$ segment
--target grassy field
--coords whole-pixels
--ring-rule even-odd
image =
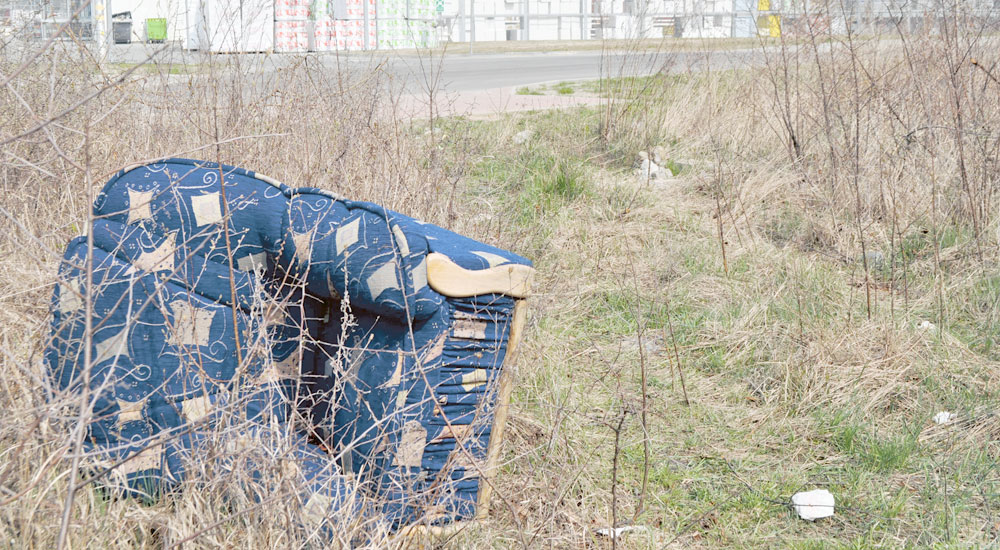
[[[964,31],[927,37],[837,38],[825,46],[773,50],[765,66],[742,70],[559,86],[604,96],[600,107],[512,115],[493,120],[393,118],[390,98],[373,93],[381,83],[293,68],[256,89],[243,86],[259,76],[253,67],[208,67],[181,83],[154,70],[112,83],[81,67],[35,64],[22,72],[2,106],[3,136],[17,136],[93,91],[112,84],[117,93],[104,93],[42,130],[4,143],[0,296],[0,546],[50,548],[65,499],[65,418],[48,409],[37,364],[58,250],[81,228],[94,187],[122,164],[172,153],[246,165],[294,185],[324,187],[414,214],[532,258],[538,270],[491,519],[438,544],[455,548],[928,548],[993,547],[1000,536],[999,416],[1000,224],[996,171],[1000,149],[1000,88],[996,39]],[[211,528],[191,542],[192,547],[295,545],[279,515],[225,506],[217,495],[190,493],[154,504],[106,500],[91,492],[75,500],[69,536],[74,546],[154,547]],[[798,519],[788,504],[794,492],[825,488],[837,498],[836,516],[811,523]],[[638,152],[657,157],[670,174],[636,173]],[[613,524],[639,527],[615,541],[596,532]],[[956,414],[946,425],[931,420],[941,410]]]
[[[825,224],[823,212],[788,203],[777,188],[760,189],[770,168],[763,165],[727,195],[734,212],[723,211],[726,258],[721,254],[713,161],[692,135],[680,136],[670,151],[691,167],[676,177],[650,183],[587,162],[584,154],[571,161],[548,147],[565,139],[567,127],[594,134],[600,114],[585,111],[528,117],[518,122],[539,128],[537,149],[490,161],[484,181],[510,174],[536,173],[518,196],[517,210],[530,227],[545,219],[538,234],[528,237],[543,279],[522,364],[506,482],[526,529],[543,540],[568,545],[601,542],[592,531],[611,522],[612,481],[617,476],[618,520],[650,527],[648,533],[629,535],[629,547],[785,547],[804,548],[959,547],[993,540],[992,508],[996,498],[996,354],[988,324],[996,312],[995,272],[971,274],[954,263],[936,274],[949,289],[946,308],[953,312],[942,330],[935,310],[934,251],[957,258],[973,244],[944,233],[938,242],[924,225],[914,227],[897,253],[884,252],[882,264],[865,269],[860,250],[817,247],[812,223]],[[798,520],[787,506],[792,493],[824,487],[837,496],[837,517],[812,524]],[[938,427],[930,419],[939,410],[956,411],[959,421]],[[646,369],[647,429],[642,422],[642,369]],[[866,279],[872,291],[872,317],[867,317]],[[736,210],[741,200],[754,209],[752,218]],[[642,451],[648,432],[649,460]],[[890,243],[869,243],[884,251]],[[919,328],[928,319],[936,328]]]

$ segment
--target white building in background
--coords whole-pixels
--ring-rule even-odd
[[[436,44],[441,41],[574,40],[612,38],[657,38],[676,35],[675,22],[688,2],[733,2],[729,0],[110,0],[110,13],[130,12],[132,21],[132,40],[145,41],[145,20],[155,18],[167,19],[167,40],[182,42],[186,48],[216,51],[323,51],[340,49],[403,48]]]
[[[677,35],[686,37],[709,38],[719,38],[731,36],[734,6],[734,0],[681,0],[683,4],[681,11],[685,16],[675,22]]]
[[[681,15],[677,18],[675,36],[703,38],[750,37],[762,32],[770,35],[770,28],[758,25],[758,20],[763,16],[762,22],[766,22],[771,0],[678,0],[682,3],[678,10]]]
[[[0,0],[0,34],[45,39],[82,5],[79,22],[70,25],[77,37],[102,42],[114,35],[107,14],[131,13],[131,41],[147,40],[146,22],[153,19],[166,20],[166,38],[187,48],[220,52],[253,51],[291,52],[428,47],[444,41],[570,40],[681,37],[711,38],[827,32],[843,33],[849,25],[870,30],[881,25],[891,29],[901,17],[911,32],[935,32],[939,0],[843,0],[835,13],[823,10],[833,4],[827,0]],[[960,0],[984,20],[998,21],[1000,0]]]
[[[456,41],[553,40],[570,40],[616,38],[656,38],[673,35],[673,21],[681,8],[683,0],[446,0],[440,14],[441,24],[440,39]],[[475,26],[469,23],[469,19],[475,19]]]

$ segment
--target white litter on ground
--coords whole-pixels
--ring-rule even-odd
[[[534,135],[534,130],[530,129],[526,129],[521,131],[514,135],[513,140],[514,144],[520,145],[525,143],[529,141]]]
[[[936,326],[932,322],[924,320],[917,324],[917,329],[924,331],[932,331],[936,329]]]
[[[631,532],[642,532],[646,531],[646,527],[642,526],[629,525],[615,528],[614,529],[604,528],[600,528],[596,530],[596,534],[603,536],[612,536],[617,538],[624,534]]]
[[[640,151],[633,165],[633,168],[637,176],[641,177],[648,180],[657,179],[663,176],[661,172],[661,167],[659,166],[650,158],[648,153],[644,151]]]
[[[934,415],[933,420],[938,425],[950,423],[957,416],[953,413],[946,411],[941,411]]]
[[[817,519],[833,516],[834,512],[835,501],[833,495],[828,491],[824,489],[819,489],[806,492],[799,492],[792,496],[792,501],[793,507],[800,518],[809,521],[813,521]]]

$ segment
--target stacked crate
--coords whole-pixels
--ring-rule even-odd
[[[351,50],[371,49],[375,47],[377,35],[376,10],[376,0],[275,0],[275,51],[288,52]]]
[[[311,0],[309,17],[310,25],[309,50],[321,52],[335,50],[335,35],[333,15],[333,7],[330,0]]]
[[[337,49],[336,44],[335,20],[331,18],[319,18],[311,21],[312,27],[311,32],[310,51],[321,52],[335,51]]]
[[[279,52],[303,52],[308,51],[309,47],[310,0],[275,0],[274,25],[274,51]]]
[[[394,10],[391,20],[377,20],[377,14],[388,4],[374,0],[275,0],[275,52],[291,52],[353,50],[373,49],[377,47],[389,47],[390,43],[398,45],[392,47],[414,47],[412,39],[407,46],[400,42],[406,35],[405,10],[406,0],[387,0]],[[415,34],[424,37],[421,43],[428,44],[433,40],[429,22],[433,14],[433,0],[410,0],[415,9],[411,13],[419,20],[411,23],[416,28],[423,29]],[[379,38],[387,29],[391,36],[384,41]]]
[[[335,49],[348,50],[373,49],[376,45],[377,29],[376,15],[377,11],[376,0],[338,0],[334,11],[335,23]]]
[[[437,44],[437,35],[434,22],[438,13],[436,0],[382,0],[379,5],[378,47],[390,49],[432,47]]]

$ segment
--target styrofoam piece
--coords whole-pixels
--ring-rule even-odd
[[[379,4],[380,15],[383,19],[379,22],[377,42],[380,48],[413,48],[432,47],[437,44],[438,33],[433,20],[437,15],[434,0],[382,0]]]
[[[312,21],[312,25],[309,48],[310,50],[319,52],[332,51],[336,50],[335,22],[330,19],[320,19]]]
[[[320,20],[329,18],[331,15],[330,0],[311,0],[308,6],[309,8],[309,19],[314,20]]]
[[[300,20],[309,18],[311,13],[310,6],[310,2],[306,0],[274,0],[274,20]]]
[[[374,48],[377,37],[375,18],[371,15],[366,32],[363,20],[335,20],[335,33],[334,35],[337,49],[356,50],[364,49],[367,43],[367,48]]]
[[[308,51],[309,45],[309,35],[308,20],[302,20],[291,21],[287,20],[279,20],[274,22],[274,50],[280,52],[303,52]]]
[[[834,515],[835,500],[832,494],[828,490],[822,489],[819,489],[810,491],[797,493],[792,496],[792,504],[794,509],[801,519],[812,521]]]
[[[957,416],[953,413],[948,411],[941,411],[934,415],[933,420],[935,423],[940,425],[949,423],[954,420]]]

